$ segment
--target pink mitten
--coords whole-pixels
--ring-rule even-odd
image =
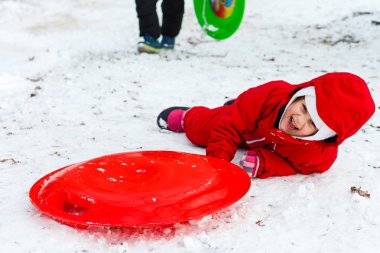
[[[240,162],[239,163],[242,167],[247,173],[252,175],[252,177],[256,177],[257,171],[257,170],[259,167],[259,157],[256,151],[252,150],[248,151],[247,150],[247,154],[241,158]]]

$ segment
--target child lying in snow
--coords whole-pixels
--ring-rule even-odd
[[[372,115],[375,110],[375,105],[365,81],[355,75],[348,73],[329,73],[304,83],[293,85],[283,81],[273,81],[248,90],[244,92],[228,105],[211,109],[204,107],[171,107],[161,112],[157,119],[158,127],[177,132],[185,132],[188,139],[196,145],[205,146],[207,155],[231,161],[240,145],[250,149],[240,163],[246,171],[254,177],[262,178],[291,175],[299,173],[304,174],[321,173],[329,169],[336,159],[339,145],[346,139],[356,133]]]

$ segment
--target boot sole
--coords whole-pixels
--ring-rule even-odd
[[[155,54],[159,54],[160,53],[160,49],[159,48],[155,48],[145,44],[139,44],[138,47],[138,52],[141,53]]]

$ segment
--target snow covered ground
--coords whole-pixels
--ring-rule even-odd
[[[380,247],[380,52],[380,1],[368,0],[319,0],[247,0],[244,20],[238,31],[232,38],[218,42],[203,35],[194,15],[192,1],[186,1],[186,12],[176,51],[155,55],[137,55],[138,30],[134,1],[111,0],[0,0],[0,252],[65,252],[187,252],[377,252]],[[328,172],[319,175],[286,177],[252,181],[251,189],[240,201],[226,209],[187,224],[176,224],[168,228],[95,231],[77,230],[60,224],[40,214],[29,202],[28,190],[36,180],[51,171],[69,164],[116,152],[165,149],[203,154],[205,150],[191,145],[183,135],[159,131],[154,121],[161,109],[173,105],[197,105],[216,106],[237,95],[247,88],[272,80],[281,79],[296,84],[330,71],[347,71],[355,73],[367,80],[377,106],[375,115],[357,134],[342,145],[338,160]],[[353,186],[369,192],[370,198],[361,196],[349,189]]]

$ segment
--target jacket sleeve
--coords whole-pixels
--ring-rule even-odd
[[[260,147],[257,151],[259,155],[260,160],[260,164],[256,176],[258,178],[266,178],[274,176],[285,176],[297,174],[301,174],[308,175],[314,173],[322,173],[329,169],[336,159],[337,149],[335,148],[329,150],[327,154],[320,153],[319,155],[313,154],[308,153],[303,155],[299,153],[295,159],[289,158],[290,160],[286,159],[271,151]]]
[[[206,151],[206,155],[215,157],[229,161],[232,160],[242,140],[241,132],[242,128],[241,120],[236,116],[228,114],[224,116],[219,120],[217,125],[212,129],[209,140],[207,144]]]
[[[206,150],[206,154],[212,156],[220,158],[228,161],[232,160],[240,144],[243,140],[243,134],[252,131],[256,128],[256,121],[260,119],[268,104],[266,102],[268,95],[280,84],[286,83],[281,81],[275,81],[253,88],[247,90],[240,95],[231,106],[227,113],[220,119],[216,125],[212,128]]]

